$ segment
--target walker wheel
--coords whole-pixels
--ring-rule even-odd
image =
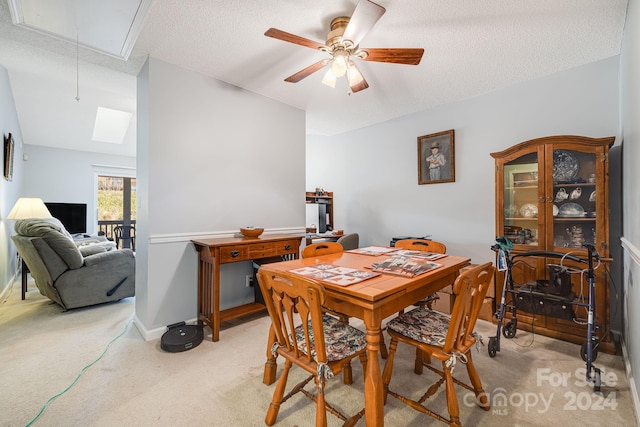
[[[594,368],[594,392],[597,393],[601,393],[601,373],[600,369],[596,368]]]
[[[491,358],[495,357],[497,352],[497,346],[498,348],[497,341],[497,337],[491,337],[489,338],[488,349],[488,353]]]
[[[593,339],[591,359],[592,362],[596,360],[598,355],[598,339]],[[587,344],[589,343],[585,343],[581,345],[580,351],[580,355],[583,361],[587,362]]]
[[[515,337],[517,328],[517,322],[512,320],[505,324],[502,331],[504,337],[510,339]]]

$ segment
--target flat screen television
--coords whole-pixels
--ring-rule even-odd
[[[82,203],[61,203],[45,202],[45,204],[52,216],[60,220],[70,234],[82,233],[86,233],[87,229],[86,225],[87,219],[87,205]]]

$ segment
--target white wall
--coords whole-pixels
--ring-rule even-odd
[[[471,257],[474,263],[494,260],[494,254],[490,249],[495,237],[494,159],[489,155],[523,141],[548,135],[573,134],[595,137],[618,135],[619,114],[618,87],[618,57],[602,61],[529,82],[511,86],[475,98],[417,113],[345,134],[331,137],[307,136],[307,191],[319,186],[334,192],[336,228],[360,233],[361,245],[387,244],[393,236],[419,236],[431,234],[433,239],[445,242],[449,252]],[[417,158],[417,136],[455,129],[455,183],[418,185]]]
[[[640,57],[638,53],[640,48],[640,6],[636,0],[629,1],[621,59],[621,92],[623,143],[623,196],[624,200],[623,215],[623,245],[625,249],[624,270],[625,319],[624,330],[624,342],[630,370],[630,380],[637,412],[640,408],[638,397],[640,393],[640,383],[637,376],[640,371],[640,335],[637,331],[640,323],[640,312],[637,308],[640,304],[640,290],[637,285],[640,281],[640,224],[638,220],[640,216],[640,169],[638,165],[640,158],[640,83],[638,79],[640,72]]]
[[[22,156],[23,144],[22,134],[13,97],[9,75],[6,69],[0,65],[0,127],[1,141],[11,133],[14,140],[14,172],[12,181],[7,181],[2,177],[3,169],[4,154],[0,154],[0,192],[0,300],[7,291],[16,273],[16,249],[10,237],[13,233],[14,222],[6,220],[6,217],[21,194],[20,189],[22,184],[23,170],[19,160]]]
[[[47,202],[74,203],[87,203],[87,233],[93,233],[97,232],[96,180],[98,174],[128,176],[135,173],[135,157],[130,157],[72,150],[58,149],[36,145],[25,144],[24,153],[29,160],[15,159],[21,163],[25,174],[23,190],[20,197],[38,197]]]
[[[151,58],[138,77],[138,194],[136,302],[137,323],[150,337],[169,324],[196,318],[196,279],[197,257],[191,239],[208,236],[231,235],[244,225],[264,226],[267,231],[304,231],[305,116],[303,111],[191,71]],[[221,307],[225,308],[252,301],[253,290],[245,287],[244,275],[251,272],[251,262],[223,265]],[[140,124],[145,119],[148,126]]]

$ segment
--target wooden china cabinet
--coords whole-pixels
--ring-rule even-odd
[[[520,143],[500,152],[490,153],[495,160],[496,236],[507,236],[513,244],[511,255],[531,251],[551,251],[571,254],[584,260],[589,256],[583,244],[593,244],[601,257],[606,259],[609,255],[608,182],[608,151],[614,142],[615,137],[593,138],[578,136],[549,136]],[[517,311],[517,328],[584,345],[587,338],[587,307],[574,306],[575,319],[547,316]],[[608,268],[605,259],[595,271],[595,318],[600,351],[614,353],[616,348],[609,335],[609,285],[606,272]],[[511,270],[516,285],[543,278],[548,279],[548,264],[560,264],[559,258],[522,257],[520,263]],[[588,303],[589,288],[586,274],[572,273],[571,284],[576,300]],[[504,283],[504,272],[496,272],[496,294],[499,301]],[[563,260],[563,265],[582,270],[587,266]],[[504,321],[509,321],[511,314],[505,314]]]

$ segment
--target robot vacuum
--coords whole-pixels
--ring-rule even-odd
[[[199,345],[203,339],[203,327],[196,325],[186,325],[185,322],[178,323],[166,326],[168,329],[161,338],[161,347],[164,351],[171,352],[181,352],[189,350]]]

